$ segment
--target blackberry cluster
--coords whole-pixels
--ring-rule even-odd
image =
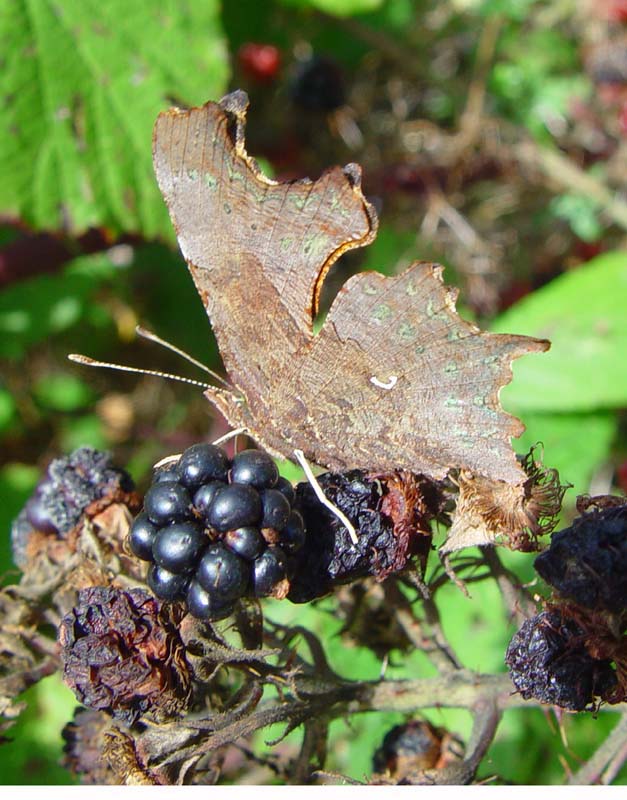
[[[542,702],[575,711],[580,711],[594,706],[595,698],[605,699],[611,695],[617,684],[617,677],[610,660],[592,658],[585,646],[586,634],[575,620],[563,615],[557,610],[547,610],[530,619],[526,620],[511,640],[507,650],[505,662],[509,668],[512,681],[524,699],[534,698]]]
[[[145,497],[143,512],[134,520],[130,533],[130,548],[136,556],[151,563],[147,582],[157,597],[170,601],[184,601],[192,616],[209,621],[225,618],[231,614],[238,599],[247,596],[284,596],[287,591],[290,557],[301,549],[305,540],[305,529],[302,515],[293,506],[294,490],[288,481],[280,477],[275,463],[267,453],[252,449],[240,452],[230,461],[224,451],[215,445],[195,444],[183,453],[177,463],[157,472]]]
[[[12,524],[12,547],[14,559],[17,565],[23,568],[28,562],[28,543],[33,531],[62,540],[78,523],[88,507],[96,501],[106,498],[114,499],[134,490],[132,479],[125,471],[113,466],[111,454],[87,447],[80,447],[67,456],[53,460],[25,506]]]
[[[534,566],[539,575],[562,596],[586,608],[607,611],[616,614],[623,614],[627,605],[627,504],[585,514],[577,518],[571,526],[554,534],[549,548],[536,558]]]

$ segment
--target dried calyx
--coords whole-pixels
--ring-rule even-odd
[[[539,539],[553,530],[557,522],[564,494],[569,485],[561,484],[557,470],[544,467],[536,458],[534,447],[525,456],[518,459],[527,479],[518,485],[497,481],[462,470],[456,479],[459,490],[449,536],[440,551],[446,553],[476,545],[501,544],[513,550],[532,551],[539,549]]]

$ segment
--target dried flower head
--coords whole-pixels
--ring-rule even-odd
[[[81,702],[91,708],[107,712],[131,725],[142,715],[157,722],[174,717],[187,710],[191,695],[191,672],[179,631],[180,613],[175,606],[166,606],[143,590],[122,591],[113,587],[100,586],[81,590],[78,594],[78,603],[62,621],[59,632],[65,681]]]
[[[558,470],[545,468],[535,457],[534,447],[520,461],[528,479],[519,485],[493,480],[461,470],[457,480],[459,495],[449,535],[440,551],[447,553],[474,545],[503,544],[512,549],[526,552],[538,549],[538,539],[552,531],[556,525],[564,494],[569,485],[561,485]]]

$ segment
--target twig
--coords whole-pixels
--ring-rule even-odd
[[[605,768],[612,763],[618,753],[624,752],[627,745],[627,712],[624,712],[617,724],[597,750],[576,773],[572,775],[568,781],[568,785],[588,785],[600,783]]]
[[[504,567],[495,548],[491,546],[482,547],[483,556],[499,588],[505,604],[511,615],[519,623],[536,612],[535,605],[523,588],[516,583],[516,576]]]
[[[538,145],[528,140],[514,145],[512,151],[516,159],[527,166],[538,169],[564,189],[576,192],[585,196],[591,200],[611,218],[614,223],[627,230],[627,203],[602,182],[583,170],[567,157],[556,151]]]

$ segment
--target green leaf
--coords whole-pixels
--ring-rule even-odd
[[[0,389],[0,432],[10,428],[16,417],[16,406],[15,401],[11,393],[5,389]]]
[[[40,276],[11,285],[0,293],[0,357],[16,359],[21,358],[28,347],[70,328],[90,312],[90,308],[96,306],[94,298],[100,285],[113,277],[117,270],[104,253],[91,256],[79,258],[68,264],[61,274]]]
[[[157,114],[173,101],[198,105],[223,93],[228,75],[227,55],[220,26],[218,0],[184,2],[140,0],[130,3],[120,0],[14,0],[0,4],[0,41],[3,45],[3,65],[0,75],[0,96],[4,99],[0,116],[0,211],[19,217],[38,228],[68,229],[76,233],[102,224],[118,231],[139,231],[148,237],[171,230],[151,167],[151,132]]]
[[[55,411],[70,412],[84,407],[92,401],[94,396],[92,391],[85,382],[73,375],[69,374],[57,373],[40,378],[34,385],[33,392],[39,404],[45,408]]]
[[[371,12],[381,7],[384,0],[280,0],[284,5],[295,6],[301,8],[311,8],[334,16],[343,17]]]
[[[572,501],[576,495],[589,492],[591,478],[607,459],[618,429],[617,415],[609,412],[575,414],[543,413],[527,413],[522,417],[527,430],[515,443],[515,449],[520,453],[528,452],[531,447],[540,441],[544,446],[544,464],[550,468],[556,468],[559,472],[562,483],[573,483],[573,491],[566,496]]]
[[[526,297],[499,317],[492,326],[492,331],[525,334],[551,340],[552,344],[548,353],[524,357],[514,363],[514,381],[502,391],[503,405],[516,411],[547,411],[578,412],[627,406],[627,372],[623,366],[627,348],[627,253],[613,252],[597,257],[585,265],[563,275],[541,289]]]

